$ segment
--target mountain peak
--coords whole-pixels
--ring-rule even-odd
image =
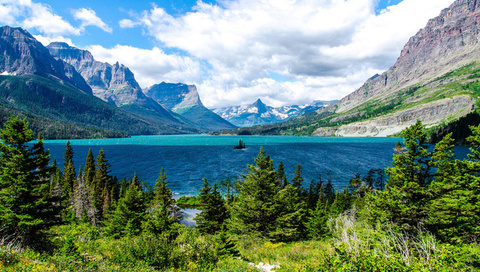
[[[66,43],[64,42],[51,42],[47,47],[47,48],[58,49],[71,49],[74,47],[72,47]]]
[[[0,72],[5,72],[17,75],[34,74],[45,77],[52,76],[58,79],[63,80],[69,83],[87,93],[92,95],[92,90],[78,72],[70,65],[60,60],[56,60],[53,56],[51,56],[48,49],[39,42],[26,30],[19,28],[13,28],[8,26],[0,27],[0,55],[4,56],[0,60]]]
[[[268,111],[268,109],[267,105],[266,105],[262,102],[260,98],[256,100],[256,102],[251,105],[255,107],[258,109],[258,113],[260,114],[264,113]]]

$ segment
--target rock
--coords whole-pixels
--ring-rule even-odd
[[[75,68],[68,64],[51,56],[48,50],[29,33],[21,28],[13,28],[8,26],[0,27],[0,73],[6,73],[16,75],[34,74],[46,77],[52,77],[58,80],[67,82],[78,88],[88,94],[92,94],[92,90]]]
[[[185,118],[197,126],[201,129],[211,132],[226,129],[230,129],[235,128],[235,126],[207,108],[203,105],[195,85],[189,85],[181,83],[163,83],[153,85],[145,90],[145,93],[159,103],[165,106],[169,109]]]

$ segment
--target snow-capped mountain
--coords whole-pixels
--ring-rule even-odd
[[[255,103],[245,106],[237,106],[214,109],[212,110],[224,119],[237,126],[242,127],[275,123],[285,121],[291,118],[299,116],[314,111],[331,104],[335,103],[337,101],[315,101],[310,104],[300,106],[296,105],[279,107],[275,108],[264,104],[259,98]]]

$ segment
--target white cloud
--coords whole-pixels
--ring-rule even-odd
[[[35,29],[48,36],[73,35],[80,35],[81,29],[73,27],[71,24],[52,12],[50,6],[39,3],[35,3],[30,0],[4,0],[0,2],[0,23],[12,25],[18,25],[28,29]]]
[[[81,27],[82,29],[86,26],[95,26],[100,28],[106,32],[111,33],[112,33],[112,29],[97,16],[94,10],[85,8],[82,8],[77,10],[73,10],[72,13],[75,19],[82,21]]]
[[[71,39],[63,37],[64,36],[47,37],[40,35],[33,35],[36,40],[37,40],[45,46],[49,45],[52,42],[64,42],[70,45],[71,46],[75,46],[72,41]]]
[[[201,64],[197,61],[189,57],[185,57],[171,54],[165,54],[162,50],[157,47],[152,48],[151,50],[135,48],[136,47],[118,45],[112,48],[105,48],[99,45],[96,45],[85,48],[93,54],[96,60],[113,64],[118,61],[131,69],[142,88],[145,88],[163,81],[170,82],[181,82],[189,84],[198,84],[203,79]]]
[[[395,6],[391,6],[376,16],[375,11],[376,0],[244,0],[230,1],[220,1],[221,6],[208,4],[199,1],[193,11],[179,16],[172,16],[163,9],[155,6],[150,10],[144,12],[140,18],[122,22],[124,27],[132,27],[140,25],[163,45],[181,50],[193,57],[209,64],[208,76],[199,85],[199,91],[206,105],[210,107],[217,107],[226,104],[238,104],[242,101],[254,101],[259,97],[277,104],[289,104],[300,103],[308,99],[337,99],[355,90],[368,78],[375,73],[388,69],[395,61],[407,40],[426,24],[429,19],[438,15],[441,9],[446,8],[454,0],[406,0]],[[290,81],[276,81],[268,77],[272,73],[283,76]]]
[[[131,28],[135,27],[139,24],[129,19],[123,19],[119,21],[119,26],[122,28]]]

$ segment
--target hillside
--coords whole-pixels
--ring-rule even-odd
[[[0,28],[0,103],[2,107],[0,114],[0,119],[5,120],[12,114],[26,117],[35,133],[41,132],[45,138],[125,137],[129,134],[163,134],[198,133],[198,130],[177,119],[171,114],[162,119],[158,117],[157,111],[149,109],[139,109],[149,114],[139,114],[134,111],[127,112],[94,96],[90,87],[84,79],[73,66],[51,56],[48,50],[30,34],[21,28],[13,28],[6,26]],[[164,111],[169,112],[159,105]]]
[[[480,47],[478,42],[480,37],[480,2],[472,0],[455,1],[449,8],[443,10],[439,16],[432,19],[407,42],[395,64],[387,71],[380,75],[376,75],[366,81],[360,88],[331,106],[281,124],[247,129],[248,133],[263,134],[279,134],[329,136],[386,136],[396,134],[419,119],[428,127],[440,127],[478,110],[478,105],[480,66],[477,61],[480,56]]]

